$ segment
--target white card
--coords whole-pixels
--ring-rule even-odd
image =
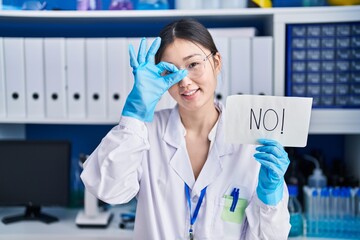
[[[312,98],[296,97],[284,97],[256,95],[234,95],[228,97],[226,103],[226,132],[225,134],[226,142],[238,144],[259,144],[256,139],[263,138],[278,140],[283,146],[300,147],[306,147],[310,121],[312,102]]]

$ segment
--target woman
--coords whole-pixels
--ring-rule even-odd
[[[261,146],[228,144],[224,143],[224,106],[214,101],[214,94],[217,83],[217,77],[221,69],[221,57],[207,29],[196,20],[186,19],[171,23],[162,30],[159,37],[154,40],[148,52],[146,52],[146,39],[142,39],[137,58],[133,46],[129,46],[130,62],[134,76],[134,85],[126,101],[119,124],[108,133],[97,148],[86,161],[81,177],[87,189],[100,199],[111,204],[125,203],[137,196],[137,208],[134,235],[136,239],[287,239],[290,226],[287,206],[288,196],[283,177],[289,163],[288,157],[282,146],[274,140],[259,139]],[[153,113],[156,105],[161,97],[167,90],[177,103],[176,107]]]

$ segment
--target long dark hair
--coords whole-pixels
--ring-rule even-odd
[[[162,38],[160,47],[157,52],[155,59],[156,63],[159,63],[166,48],[169,44],[173,43],[176,38],[187,40],[201,45],[206,48],[210,50],[210,52],[214,54],[218,52],[218,51],[211,35],[205,26],[196,20],[191,18],[187,18],[172,22],[166,26],[161,30],[159,36]]]

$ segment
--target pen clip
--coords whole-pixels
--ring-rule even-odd
[[[238,201],[239,195],[239,193],[240,189],[236,188],[234,188],[231,194],[231,195],[233,198],[233,199],[230,209],[231,212],[234,212]]]

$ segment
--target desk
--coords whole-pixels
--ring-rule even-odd
[[[80,209],[74,209],[55,207],[48,208],[44,206],[43,212],[60,218],[58,222],[47,224],[37,221],[23,221],[5,225],[0,221],[0,240],[131,240],[133,236],[132,230],[119,229],[120,217],[120,213],[126,212],[130,209],[128,205],[123,206],[118,206],[108,209],[114,214],[112,220],[108,227],[104,229],[80,228],[76,226],[75,221],[76,216]],[[0,210],[0,218],[7,216],[22,214],[25,208],[13,207],[4,208],[3,206]]]
[[[50,224],[46,224],[36,221],[24,221],[6,225],[0,222],[0,240],[133,240],[133,234],[132,230],[124,230],[119,228],[120,219],[119,215],[124,212],[128,212],[131,206],[125,205],[123,206],[117,206],[110,209],[110,210],[114,215],[110,225],[105,229],[100,229],[78,228],[75,224],[75,218],[80,209],[56,208],[44,208],[42,212],[58,217],[60,221]],[[7,208],[0,208],[0,218],[7,216],[21,214],[24,210],[23,208],[13,207]],[[292,240],[328,240],[325,238],[294,237],[288,239]]]

